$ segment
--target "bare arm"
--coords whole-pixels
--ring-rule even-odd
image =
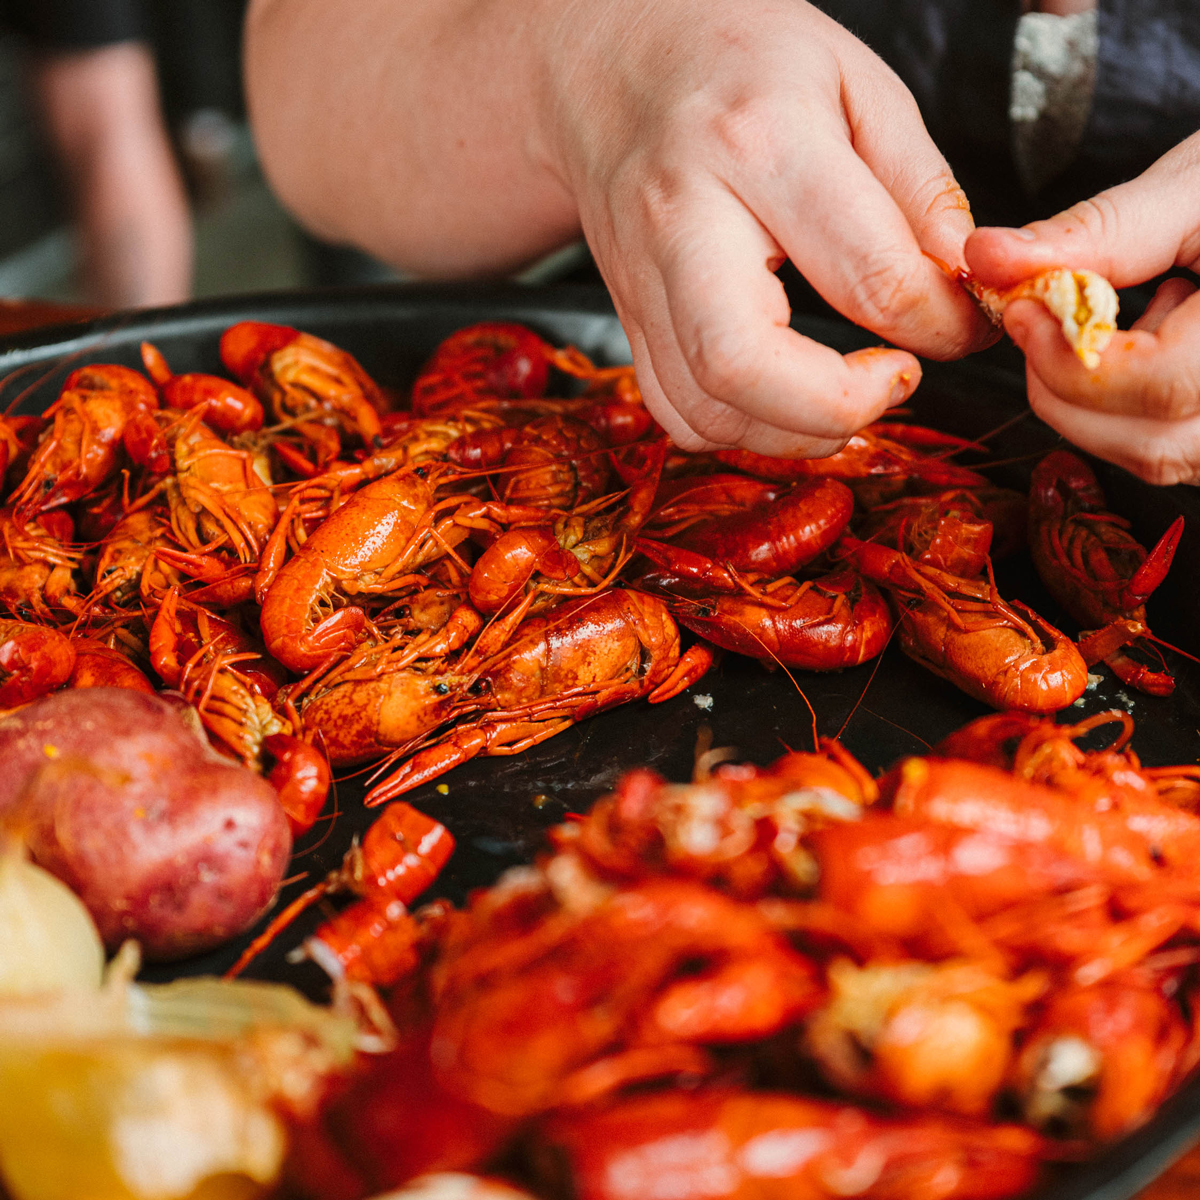
[[[775,454],[828,454],[855,430],[910,394],[921,372],[911,353],[879,349],[841,356],[789,330],[786,297],[771,270],[787,256],[842,312],[902,346],[942,358],[965,353],[985,335],[972,304],[933,261],[957,266],[972,223],[962,196],[901,82],[860,42],[803,0],[655,0],[357,0],[352,6],[319,0],[253,0],[247,30],[248,93],[261,156],[285,203],[324,236],[353,241],[398,265],[435,277],[507,270],[584,232],[627,330],[647,405],[681,446],[732,444]]]
[[[260,156],[278,194],[315,232],[330,239],[355,241],[387,260],[432,278],[506,272],[579,235],[579,215],[571,194],[555,174],[535,119],[540,107],[535,51],[528,34],[508,11],[526,10],[530,19],[552,20],[556,5],[534,0],[511,6],[473,0],[357,0],[352,4],[330,4],[320,0],[258,0],[249,10],[246,45],[248,98]]]
[[[51,141],[66,177],[79,226],[86,287],[92,300],[115,307],[174,303],[186,298],[190,289],[192,248],[190,219],[184,191],[161,118],[152,56],[143,45],[122,43],[98,49],[37,57],[32,66],[33,83]]]

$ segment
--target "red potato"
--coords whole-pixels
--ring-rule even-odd
[[[74,889],[88,908],[110,950],[127,937],[137,938],[149,959],[172,960],[208,949],[241,932],[261,914],[275,894],[290,855],[292,837],[275,789],[253,772],[216,754],[207,744],[190,709],[166,698],[118,688],[93,688],[47,696],[0,721],[0,821],[19,831],[35,860]]]

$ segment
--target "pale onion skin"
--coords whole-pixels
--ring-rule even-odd
[[[5,948],[0,957],[0,997],[28,996],[68,989],[96,990],[100,987],[105,961],[104,949],[95,924],[81,900],[66,886],[48,872],[28,861],[16,843],[0,848],[0,944]]]

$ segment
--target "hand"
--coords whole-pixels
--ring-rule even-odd
[[[1067,346],[1056,321],[1039,305],[1025,300],[1011,304],[1004,315],[1005,329],[1026,354],[1029,401],[1035,413],[1075,444],[1155,484],[1200,483],[1200,299],[1191,283],[1175,278],[1162,284],[1147,310],[1128,332],[1117,332],[1095,372],[1086,370]],[[1174,266],[1196,268],[1200,263],[1200,133],[1181,143],[1136,179],[1106,191],[1054,217],[1019,230],[978,229],[966,243],[968,266],[984,284],[1003,288],[1052,266],[1089,268],[1107,276],[1117,288],[1140,283]]]
[[[900,350],[872,349],[841,355],[792,331],[784,291],[772,272],[787,255],[825,298],[847,316],[900,346],[936,358],[958,357],[983,343],[989,332],[973,305],[935,260],[957,268],[972,222],[963,194],[924,128],[913,98],[884,64],[847,31],[803,0],[737,0],[713,6],[682,0],[605,0],[605,4],[555,4],[562,16],[539,27],[548,74],[543,113],[547,158],[579,205],[582,226],[628,333],[647,406],[676,442],[689,451],[734,444],[775,456],[821,456],[835,452],[848,436],[911,394],[921,375],[916,358]]]

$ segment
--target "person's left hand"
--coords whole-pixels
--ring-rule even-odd
[[[1162,284],[1143,316],[1127,331],[1118,331],[1094,372],[1084,368],[1063,338],[1059,324],[1040,304],[1026,300],[1011,303],[1004,315],[1005,329],[1026,354],[1029,403],[1038,416],[1077,445],[1155,484],[1200,483],[1200,297],[1191,283],[1174,278]],[[964,246],[968,265],[982,284],[1003,289],[1051,267],[1087,268],[1106,275],[1117,288],[1141,283],[1173,267],[1200,267],[1200,133],[1181,143],[1136,179],[1106,191],[1050,219],[1019,229],[979,228]]]

